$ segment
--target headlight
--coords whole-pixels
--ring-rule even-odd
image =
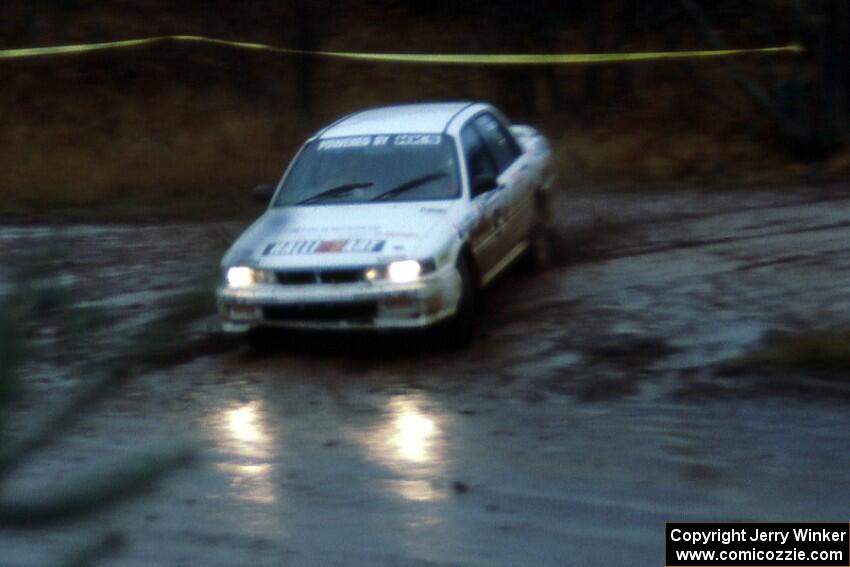
[[[238,266],[229,268],[226,273],[226,280],[229,287],[247,287],[257,283],[270,283],[274,281],[274,273],[262,270],[257,270],[247,267]]]
[[[389,263],[387,270],[387,274],[390,280],[396,283],[406,283],[414,281],[418,278],[421,272],[422,268],[419,262],[414,260],[405,260]]]
[[[382,266],[370,267],[363,272],[362,276],[365,281],[371,282],[390,281],[396,283],[409,283],[418,279],[423,276],[436,270],[436,264],[435,260],[430,258],[422,261],[408,260],[398,261]]]
[[[253,269],[246,267],[232,267],[227,270],[226,278],[228,285],[232,287],[246,287],[252,285],[255,281]]]

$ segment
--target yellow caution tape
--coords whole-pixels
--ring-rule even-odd
[[[766,48],[684,51],[578,54],[444,54],[380,53],[336,51],[314,51],[285,48],[259,43],[226,40],[192,35],[169,35],[119,41],[46,47],[10,49],[0,50],[0,59],[15,59],[59,55],[66,55],[142,46],[165,42],[189,42],[219,45],[242,49],[352,60],[424,64],[473,65],[554,65],[631,62],[699,58],[712,58],[748,54],[801,53],[806,49],[798,44]]]

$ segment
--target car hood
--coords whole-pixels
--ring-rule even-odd
[[[461,207],[461,200],[428,202],[303,206],[270,209],[245,231],[222,259],[222,267],[241,265],[267,269],[292,269],[331,266],[366,266],[406,258],[424,259],[431,251],[421,249],[426,236],[438,226],[452,222]]]

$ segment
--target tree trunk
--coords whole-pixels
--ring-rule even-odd
[[[297,107],[299,111],[300,119],[307,128],[312,121],[315,109],[314,86],[315,69],[317,62],[316,56],[308,55],[296,55],[295,60],[295,69],[297,93]],[[313,10],[310,9],[308,0],[292,0],[293,17],[295,29],[294,48],[304,51],[314,51],[318,49],[319,45],[316,32]]]
[[[801,158],[810,159],[821,158],[836,149],[834,137],[829,133],[830,126],[821,117],[807,122],[794,115],[788,115],[777,100],[771,96],[762,86],[755,82],[733,58],[724,58],[723,62],[731,78],[759,109],[767,115],[777,126],[782,138],[793,154]],[[720,36],[713,28],[705,12],[696,0],[679,0],[682,5],[712,49],[723,49],[727,48]],[[812,48],[819,68],[817,83],[822,84],[824,80],[823,72],[824,54],[823,46],[817,45]],[[822,89],[815,89],[821,91],[821,97],[825,96]]]
[[[604,10],[603,3],[599,2],[594,2],[589,10],[590,24],[588,31],[587,42],[589,52],[594,53],[599,52],[604,44],[603,29]],[[600,100],[602,95],[601,90],[601,70],[599,65],[593,64],[587,66],[584,73],[583,98],[583,104],[591,104]]]

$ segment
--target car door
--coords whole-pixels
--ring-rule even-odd
[[[529,174],[528,156],[523,153],[516,141],[502,122],[488,111],[477,116],[473,122],[483,142],[497,169],[498,188],[495,197],[499,213],[497,225],[495,252],[498,257],[497,263],[506,264],[513,260],[522,250],[522,246],[526,241],[533,222],[533,215],[531,181]]]
[[[490,178],[497,181],[498,170],[481,137],[472,123],[468,123],[461,129],[460,138],[465,160],[468,186],[471,192],[471,202],[476,211],[477,218],[470,229],[470,240],[471,248],[482,277],[482,284],[487,282],[486,276],[493,270],[500,258],[500,250],[498,246],[498,229],[502,216],[502,211],[500,207],[499,191],[494,188],[476,195],[475,188],[476,179]]]

